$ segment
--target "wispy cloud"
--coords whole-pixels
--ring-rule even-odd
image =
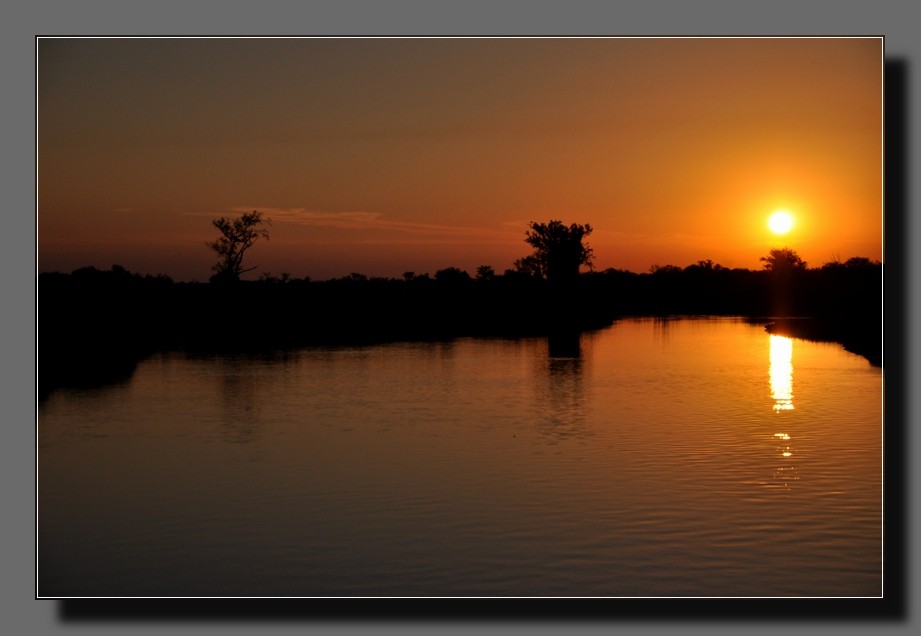
[[[234,214],[258,210],[263,213],[275,224],[281,223],[359,231],[373,231],[408,234],[436,239],[476,239],[484,241],[507,241],[512,236],[504,224],[494,228],[486,228],[406,221],[389,218],[381,212],[361,211],[334,211],[312,210],[301,208],[277,208],[253,206],[241,206],[230,209]]]
[[[659,234],[652,232],[628,232],[605,229],[596,229],[590,238],[602,243],[627,243],[649,245],[689,245],[704,239],[716,239],[716,237],[693,234],[671,232]]]
[[[595,243],[612,244],[624,243],[637,244],[660,244],[664,243],[685,244],[689,241],[699,239],[699,236],[684,235],[672,233],[663,235],[654,233],[632,232],[601,228],[594,224],[590,224],[593,228],[593,232],[588,238],[589,244]],[[532,219],[514,219],[500,222],[500,226],[516,233],[516,236],[522,235],[529,230]]]
[[[276,208],[261,206],[241,206],[230,209],[234,213],[243,213],[255,210],[260,211],[274,223],[291,223],[295,224],[348,229],[362,229],[366,227],[378,225],[383,215],[377,212],[359,211],[346,211],[342,212],[311,210],[303,208]]]

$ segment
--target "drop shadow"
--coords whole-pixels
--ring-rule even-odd
[[[152,624],[253,622],[270,623],[369,623],[395,621],[507,622],[556,621],[568,623],[643,621],[669,623],[693,621],[722,622],[817,622],[821,621],[902,622],[907,618],[907,563],[911,563],[905,529],[908,500],[905,468],[907,464],[906,425],[906,355],[907,327],[905,299],[908,293],[906,265],[907,247],[907,209],[908,69],[906,60],[885,61],[885,281],[884,352],[887,377],[885,385],[885,544],[884,571],[885,597],[881,598],[804,598],[714,599],[668,598],[452,599],[424,598],[212,599],[63,599],[57,601],[57,619],[65,624]]]
[[[910,292],[907,276],[908,239],[907,222],[908,199],[907,180],[909,159],[906,139],[910,138],[908,115],[908,61],[903,59],[885,60],[884,73],[884,133],[885,165],[884,192],[884,278],[883,355],[886,374],[884,385],[884,515],[884,582],[887,601],[894,616],[907,617],[907,579],[906,564],[912,562],[906,537],[906,512],[909,504],[906,474],[907,458],[907,368],[905,344],[908,340],[906,299]]]
[[[281,599],[207,599],[65,600],[60,603],[58,619],[67,624],[114,624],[119,623],[190,624],[242,622],[316,624],[320,623],[443,622],[459,623],[494,622],[526,623],[530,621],[577,623],[610,623],[641,620],[658,623],[677,623],[697,620],[711,622],[765,622],[788,623],[792,620],[822,621],[899,619],[890,613],[885,602],[878,599],[776,599],[619,598],[613,599],[576,598],[496,599],[457,598]]]

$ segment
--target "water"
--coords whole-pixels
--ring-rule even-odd
[[[882,592],[882,371],[838,346],[770,336],[761,327],[730,319],[624,320],[603,331],[585,334],[569,357],[551,357],[546,339],[481,340],[296,351],[272,356],[194,358],[168,353],[144,361],[126,384],[93,390],[56,392],[38,408],[38,595],[47,596],[879,596]]]

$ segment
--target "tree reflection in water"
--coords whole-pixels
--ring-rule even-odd
[[[261,434],[261,411],[260,394],[258,385],[259,379],[252,364],[248,364],[246,359],[226,358],[221,366],[223,371],[221,387],[222,391],[223,415],[221,436],[223,440],[230,443],[245,444],[258,440]]]
[[[548,337],[546,367],[537,374],[538,420],[541,431],[548,439],[548,444],[557,444],[563,441],[587,435],[586,422],[586,399],[584,381],[585,362],[583,356],[581,335],[578,331],[556,333]]]

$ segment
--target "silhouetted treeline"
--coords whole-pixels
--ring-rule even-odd
[[[612,269],[582,274],[566,287],[512,269],[498,275],[488,267],[479,267],[476,277],[456,268],[441,269],[433,276],[407,274],[398,279],[367,277],[359,274],[323,281],[272,277],[230,284],[174,282],[166,276],[140,276],[115,265],[108,272],[90,267],[67,273],[41,273],[38,278],[38,338],[39,394],[44,394],[56,387],[112,381],[130,375],[138,361],[153,352],[163,350],[226,352],[277,349],[314,345],[361,344],[398,340],[430,340],[469,336],[537,336],[599,328],[625,315],[735,315],[757,317],[812,317],[812,321],[785,321],[789,334],[843,341],[857,337],[863,342],[850,346],[872,359],[878,354],[881,319],[881,264],[860,258],[817,268],[782,271],[728,269],[706,260],[687,267],[663,266],[642,274]],[[802,334],[791,331],[806,328],[822,333]]]

